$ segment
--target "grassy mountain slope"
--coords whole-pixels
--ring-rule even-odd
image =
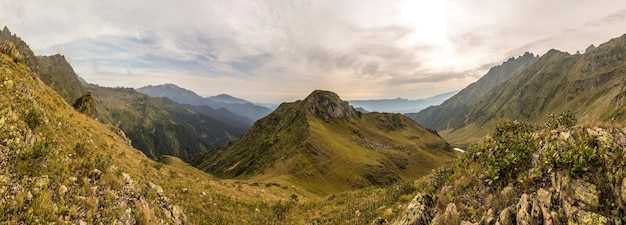
[[[148,156],[156,160],[162,155],[169,155],[176,156],[186,161],[190,160],[196,155],[216,148],[240,137],[245,130],[241,128],[236,128],[210,117],[196,113],[175,103],[168,99],[162,98],[153,98],[129,88],[107,88],[88,84],[87,88],[92,94],[96,100],[96,105],[98,116],[103,122],[116,125],[122,129],[132,141],[133,146],[141,150]]]
[[[484,96],[481,100],[453,119],[449,129],[440,133],[452,142],[465,142],[485,135],[500,120],[507,118],[535,122],[539,121],[547,114],[571,111],[584,123],[610,122],[621,123],[626,122],[626,108],[624,101],[626,88],[626,36],[622,36],[599,46],[590,52],[582,55],[572,55],[554,50],[549,51],[536,62],[506,82],[494,88]]]
[[[373,185],[391,184],[403,178],[415,178],[425,175],[432,169],[443,164],[454,157],[447,144],[435,133],[427,130],[400,114],[362,113],[357,112],[334,93],[325,91],[316,91],[303,100],[291,103],[284,103],[272,113],[259,121],[239,140],[212,153],[203,155],[192,162],[196,166],[219,177],[273,180],[295,184],[313,192],[322,194],[355,189]]]
[[[477,81],[471,84],[444,102],[440,105],[429,107],[417,113],[408,113],[406,115],[429,129],[440,130],[448,129],[449,127],[453,127],[463,121],[458,121],[459,115],[463,115],[464,111],[469,107],[476,103],[488,92],[495,87],[511,78],[514,75],[535,62],[539,58],[530,53],[526,53],[518,58],[511,58],[500,65],[492,67],[487,74],[486,74]]]
[[[551,118],[542,126],[517,121],[500,123],[489,137],[468,149],[468,154],[452,164],[440,169],[421,184],[419,189],[422,193],[417,195],[402,216],[397,219],[396,224],[462,224],[462,220],[470,224],[622,224],[626,219],[626,160],[624,152],[626,148],[626,128],[607,125],[597,126],[577,125],[573,114],[565,113]]]
[[[91,223],[110,222],[133,223],[137,222],[156,223],[158,218],[166,222],[180,223],[185,220],[179,209],[166,198],[161,198],[148,188],[146,181],[137,179],[138,174],[129,168],[131,161],[125,158],[145,158],[142,153],[127,146],[115,127],[102,124],[76,111],[69,105],[53,90],[44,83],[20,60],[13,60],[22,57],[18,54],[6,54],[12,42],[4,42],[0,48],[0,93],[0,205],[0,222],[35,224],[66,221],[72,223],[86,222]]]

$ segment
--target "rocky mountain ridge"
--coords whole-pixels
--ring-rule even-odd
[[[445,101],[440,105],[429,107],[417,113],[408,113],[406,115],[429,129],[442,130],[452,127],[459,123],[456,118],[461,116],[467,108],[481,100],[484,95],[493,88],[509,79],[517,73],[537,61],[539,57],[527,52],[516,58],[511,58],[500,65],[495,66],[490,69],[488,73],[475,82],[460,91],[456,94]]]
[[[35,56],[33,52],[27,44],[20,38],[14,34],[5,26],[1,32],[0,30],[0,40],[9,41],[13,43],[20,56],[19,56],[29,67],[34,72],[47,84],[55,89],[68,103],[72,103],[86,92],[84,88],[77,79],[77,77],[72,68],[62,55],[44,56]]]
[[[484,94],[482,98],[474,104],[452,118],[440,134],[452,143],[469,142],[476,140],[485,135],[502,119],[519,120],[538,122],[547,114],[571,111],[582,123],[591,124],[606,122],[615,123],[621,123],[626,122],[626,105],[623,97],[626,90],[626,34],[602,44],[588,53],[577,55],[573,55],[555,50],[551,50],[534,63],[505,82]]]

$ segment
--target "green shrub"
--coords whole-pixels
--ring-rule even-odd
[[[42,122],[42,117],[41,113],[34,109],[31,109],[26,115],[24,120],[28,125],[31,128],[29,129],[34,129],[39,126]]]
[[[484,169],[487,177],[486,182],[490,184],[495,181],[504,182],[511,179],[516,179],[519,174],[528,170],[531,165],[531,154],[538,147],[539,141],[531,135],[540,128],[535,125],[518,121],[505,121],[498,124],[493,134],[485,142],[473,145],[468,150],[469,157],[479,163]]]
[[[575,115],[570,111],[567,111],[558,115],[553,113],[548,114],[548,119],[546,123],[545,124],[546,127],[550,129],[555,129],[561,127],[570,127],[575,125],[578,121]]]

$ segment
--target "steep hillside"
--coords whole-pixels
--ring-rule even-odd
[[[57,91],[63,98],[67,102],[71,104],[85,93],[85,89],[80,83],[72,67],[70,66],[62,55],[44,56],[35,56],[32,51],[26,43],[14,34],[12,34],[6,26],[1,32],[0,30],[0,43],[8,40],[12,42],[16,47],[24,61],[40,78],[43,81]]]
[[[514,75],[535,62],[539,58],[530,53],[526,53],[518,58],[511,58],[500,65],[492,67],[487,74],[486,74],[477,81],[471,84],[444,102],[440,105],[429,107],[417,113],[410,113],[406,115],[425,127],[436,130],[442,130],[457,126],[461,121],[454,120],[460,115],[464,115],[464,111],[469,107],[478,102],[485,94],[498,85],[506,81]]]
[[[64,56],[58,54],[51,56],[36,56],[38,66],[33,69],[46,84],[58,92],[68,103],[72,103],[86,93],[86,90],[78,79],[78,77],[71,66],[66,60]]]
[[[364,100],[352,100],[348,102],[355,107],[364,109],[368,111],[382,112],[403,113],[407,113],[418,112],[421,110],[430,106],[439,105],[446,100],[458,93],[458,91],[454,91],[445,93],[430,97],[429,98],[412,100],[400,98],[392,99]]]
[[[128,157],[140,159],[145,156],[127,145],[119,130],[114,127],[102,124],[77,112],[70,106],[54,91],[40,80],[25,64],[21,55],[12,42],[6,41],[0,45],[0,210],[0,220],[10,224],[77,223],[107,223],[116,221],[120,223],[182,223],[186,220],[184,214],[166,198],[158,195],[148,187],[148,182],[140,177],[138,173],[130,169]]]
[[[622,36],[599,46],[586,54],[578,55],[572,55],[554,50],[549,51],[536,62],[506,82],[494,88],[483,96],[483,98],[463,113],[452,118],[448,129],[440,133],[451,142],[458,142],[471,140],[484,135],[500,120],[504,118],[537,122],[550,113],[559,113],[570,110],[584,123],[608,122],[621,123],[626,122],[626,106],[623,101],[626,94],[626,36]]]
[[[452,159],[454,155],[446,143],[435,133],[427,130],[400,114],[359,113],[334,93],[325,91],[315,91],[305,99],[291,103],[284,103],[272,113],[254,124],[240,140],[209,154],[205,154],[193,161],[194,165],[217,176],[227,178],[261,178],[296,184],[316,193],[328,193],[355,189],[373,185],[391,184],[403,178],[413,178],[423,176],[433,169]]]
[[[421,193],[416,195],[405,212],[397,219],[396,224],[622,224],[626,219],[626,161],[624,150],[626,146],[626,128],[604,125],[599,127],[577,125],[573,114],[566,113],[553,117],[543,126],[516,121],[500,123],[489,137],[469,148],[467,155],[455,163],[437,170],[431,177],[419,185]]]
[[[254,122],[273,111],[268,108],[256,105],[246,101],[241,104],[241,100],[230,96],[223,95],[204,98],[189,90],[177,86],[173,84],[164,84],[162,85],[151,85],[137,89],[140,92],[148,95],[152,97],[166,97],[178,103],[198,106],[205,105],[215,109],[223,108],[237,115],[245,117]]]
[[[192,159],[196,155],[216,148],[238,138],[244,133],[245,129],[234,127],[210,117],[192,111],[164,98],[153,98],[129,88],[107,88],[94,85],[87,85],[87,89],[91,92],[95,99],[98,116],[103,122],[115,125],[126,132],[134,147],[141,150],[148,156],[156,160],[162,155],[172,155],[187,161]]]

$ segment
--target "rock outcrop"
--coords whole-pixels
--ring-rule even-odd
[[[93,97],[90,91],[86,93],[74,102],[73,107],[78,111],[92,118],[97,118],[96,109]]]
[[[307,111],[313,115],[317,116],[323,119],[328,122],[330,118],[337,119],[345,119],[353,124],[356,121],[354,120],[358,113],[348,102],[341,100],[339,96],[335,93],[326,91],[317,90],[313,92],[304,100]]]
[[[595,127],[585,126],[550,126],[537,130],[536,126],[517,122],[499,126],[496,131],[481,143],[470,148],[466,157],[451,167],[448,173],[435,173],[432,179],[446,180],[430,194],[420,194],[415,199],[423,199],[423,196],[433,195],[436,200],[434,204],[422,204],[420,209],[416,210],[413,202],[396,224],[408,224],[404,221],[422,221],[426,218],[433,218],[424,222],[413,222],[409,224],[590,224],[623,224],[626,220],[626,159],[624,151],[626,147],[626,129],[612,126]],[[435,212],[432,217],[425,217],[423,212]]]

